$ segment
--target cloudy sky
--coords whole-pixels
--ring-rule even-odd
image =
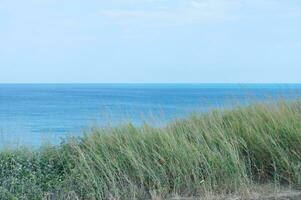
[[[140,82],[166,83],[177,82],[202,83],[223,82],[228,83],[301,82],[301,0],[109,0],[29,0],[25,1],[9,0],[0,0],[0,83],[54,83],[135,83]]]

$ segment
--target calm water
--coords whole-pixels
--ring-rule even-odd
[[[282,98],[294,99],[301,96],[301,85],[245,85],[223,84],[186,84],[184,85],[176,84],[77,84],[0,84],[0,146],[31,145],[38,145],[44,142],[58,143],[59,139],[69,135],[80,135],[84,129],[97,125],[116,124],[129,121],[139,124],[146,121],[161,125],[174,118],[178,117],[182,117],[194,111],[204,111],[216,107],[224,107],[239,103],[244,104],[256,100],[268,100]]]

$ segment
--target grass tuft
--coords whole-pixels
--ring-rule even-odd
[[[185,119],[175,121],[162,128],[155,128],[146,124],[140,127],[136,127],[131,124],[109,128],[96,128],[91,133],[79,138],[71,138],[57,146],[44,146],[39,150],[32,151],[28,149],[3,150],[0,154],[0,199],[141,199],[154,198],[158,196],[165,198],[178,195],[183,196],[204,196],[211,193],[234,193],[239,190],[260,184],[288,185],[297,189],[301,189],[301,102],[290,103],[283,101],[278,103],[260,104],[255,104],[245,107],[239,107],[229,110],[215,110],[207,114],[193,115]]]

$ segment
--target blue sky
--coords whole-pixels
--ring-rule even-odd
[[[0,83],[25,83],[74,82],[90,83],[115,82],[122,83],[153,82],[166,83],[177,82],[194,82],[203,83],[222,82],[229,83],[301,82],[301,0],[109,0],[29,0],[25,1],[7,0],[0,0]]]

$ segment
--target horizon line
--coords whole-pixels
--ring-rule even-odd
[[[248,85],[252,84],[253,85],[266,84],[291,85],[297,85],[301,84],[301,82],[4,82],[2,83],[0,82],[1,85],[7,85],[12,84],[10,85],[25,84],[41,84],[39,85],[48,84],[58,85],[69,84],[80,84],[84,85],[101,84],[106,85],[110,84],[115,85],[142,85],[173,85],[177,84],[181,85],[185,85],[192,84],[190,85],[206,84],[210,84],[214,85],[223,84]]]

